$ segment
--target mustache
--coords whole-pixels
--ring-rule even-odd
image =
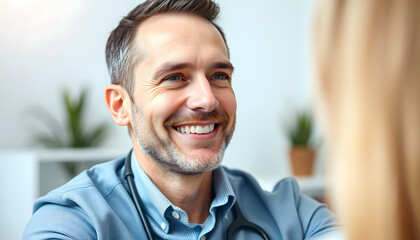
[[[229,120],[227,114],[214,111],[207,113],[196,113],[190,114],[182,118],[178,118],[174,116],[172,116],[165,121],[165,127],[171,127],[175,125],[187,122],[204,121],[216,121],[225,126],[228,124]]]

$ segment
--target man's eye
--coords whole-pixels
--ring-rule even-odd
[[[178,81],[182,79],[180,75],[172,75],[170,76],[169,76],[165,78],[164,79],[164,80],[169,81]]]
[[[212,79],[217,80],[229,80],[229,76],[227,74],[223,73],[216,73],[218,74],[214,74],[212,78]]]

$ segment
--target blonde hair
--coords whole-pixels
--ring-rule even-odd
[[[315,59],[317,64],[317,86],[325,108],[325,118],[328,125],[327,136],[330,148],[328,163],[331,176],[332,204],[346,229],[348,239],[420,239],[420,0],[322,0],[318,7],[314,36]]]

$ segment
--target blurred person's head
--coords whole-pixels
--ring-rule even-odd
[[[348,232],[349,239],[420,239],[420,69],[420,0],[385,0],[349,1],[321,0],[316,17],[315,40],[315,56],[317,67],[317,89],[321,98],[320,111],[325,124],[330,153],[328,161],[332,187],[332,203]]]

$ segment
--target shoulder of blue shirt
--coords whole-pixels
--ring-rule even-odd
[[[98,164],[89,169],[84,171],[73,178],[65,184],[51,191],[46,195],[40,198],[55,196],[57,198],[65,200],[66,194],[77,191],[85,191],[87,188],[100,185],[99,189],[101,190],[101,194],[105,197],[109,195],[114,190],[115,186],[120,184],[127,185],[122,172],[125,158],[120,158],[110,161]],[[284,178],[277,182],[271,192],[262,189],[254,177],[250,174],[241,170],[234,169],[230,169],[224,166],[222,166],[224,172],[226,173],[230,183],[236,187],[247,186],[247,188],[252,188],[264,194],[273,195],[274,192],[289,190],[297,200],[300,191],[297,183],[295,179],[290,177]]]
[[[105,199],[115,191],[119,191],[119,194],[126,194],[127,184],[123,177],[123,172],[124,157],[96,165],[90,169],[83,172],[62,186],[50,192],[46,195],[40,198],[35,202],[33,211],[34,213],[41,208],[51,208],[50,211],[43,211],[44,215],[51,211],[58,211],[55,213],[60,214],[60,206],[73,209],[65,209],[73,213],[65,215],[70,217],[73,223],[80,221],[67,230],[65,234],[73,238],[77,238],[77,231],[82,231],[86,234],[94,236],[95,230],[94,224],[90,223],[88,215],[98,213],[84,213],[83,210],[95,211],[95,209],[101,209],[101,205],[106,204],[106,202],[87,202],[81,199],[92,194],[99,196],[98,193]],[[294,178],[286,178],[279,181],[275,186],[272,192],[265,191],[261,188],[256,180],[249,174],[243,171],[230,169],[223,166],[224,173],[226,173],[230,183],[235,191],[242,191],[234,193],[240,196],[243,194],[253,196],[260,196],[267,206],[277,210],[276,204],[280,203],[282,198],[286,196],[293,200],[298,212],[310,212],[314,213],[325,206],[319,204],[314,200],[300,195],[298,185]],[[309,226],[314,214],[302,214],[302,222],[304,226]],[[322,212],[320,219],[325,218],[323,221],[332,221],[329,216]],[[248,199],[240,197],[236,200],[245,204]],[[32,226],[32,232],[36,231],[36,227]],[[89,207],[85,207],[86,204],[90,204]],[[92,204],[98,205],[92,208]],[[308,227],[307,232],[312,231]],[[305,201],[305,205],[300,203]],[[67,224],[63,221],[63,225]]]

